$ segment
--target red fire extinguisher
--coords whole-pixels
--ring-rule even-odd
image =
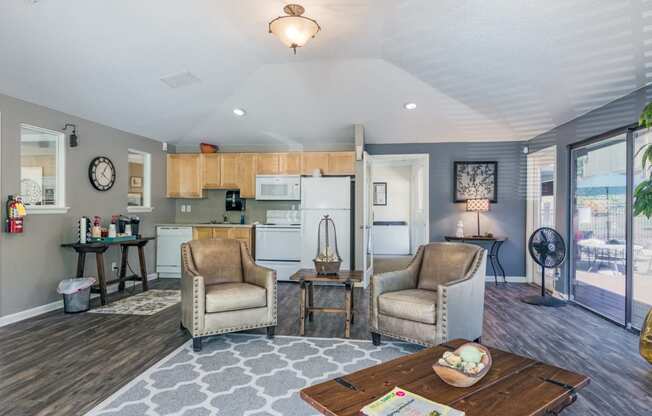
[[[6,232],[11,233],[22,233],[24,229],[24,218],[26,215],[26,209],[24,205],[20,196],[15,197],[10,195],[8,198],[6,205],[6,213],[7,217],[6,222]]]

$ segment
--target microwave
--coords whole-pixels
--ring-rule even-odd
[[[256,200],[284,200],[289,201],[294,200],[298,201],[301,200],[300,187],[300,176],[256,175]]]

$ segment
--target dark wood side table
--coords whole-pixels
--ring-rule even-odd
[[[504,242],[509,239],[506,237],[494,236],[493,237],[483,236],[467,236],[463,237],[449,236],[444,236],[445,240],[449,242],[479,243],[487,242],[491,243],[488,256],[493,272],[496,286],[498,284],[497,269],[502,274],[503,282],[506,283],[506,277],[504,269],[499,260],[499,251]]]
[[[556,415],[576,400],[578,391],[590,383],[589,377],[502,350],[489,348],[494,363],[487,375],[475,385],[467,388],[453,387],[443,382],[432,370],[432,365],[447,351],[453,350],[467,341],[458,339],[408,355],[309,387],[300,391],[301,398],[322,414],[330,416],[357,416],[363,407],[381,397],[397,386],[428,399],[463,411],[469,416],[503,415],[508,416],[537,416]]]
[[[354,316],[353,311],[354,307],[353,285],[357,282],[362,282],[362,271],[342,271],[335,275],[318,275],[314,269],[302,269],[291,275],[290,280],[300,282],[300,335],[304,336],[306,319],[312,321],[314,312],[335,313],[345,315],[345,337],[350,338],[350,327],[354,320]],[[345,301],[344,308],[326,307],[314,307],[313,282],[327,282],[345,286]]]
[[[63,244],[60,246],[72,248],[78,254],[77,269],[77,277],[84,277],[86,253],[95,254],[98,277],[98,285],[91,288],[91,293],[100,293],[100,300],[102,305],[107,304],[107,285],[117,283],[119,291],[124,291],[126,281],[138,281],[142,282],[143,292],[148,290],[147,274],[144,250],[145,245],[150,241],[155,239],[155,237],[142,237],[134,240],[110,242],[93,242],[84,244],[78,243],[71,243]],[[104,253],[112,246],[117,246],[118,244],[121,249],[121,262],[118,279],[109,280],[107,281],[105,276]],[[136,275],[126,276],[129,247],[137,247],[140,266],[140,276]]]

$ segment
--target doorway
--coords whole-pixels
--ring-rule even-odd
[[[369,216],[373,219],[370,224],[373,243],[372,252],[374,259],[374,268],[377,273],[403,268],[408,263],[419,247],[429,242],[429,199],[428,184],[429,154],[415,154],[413,155],[377,155],[369,157],[370,180],[367,185],[371,187],[368,193],[371,211]]]
[[[527,192],[526,239],[536,230],[542,227],[548,227],[555,228],[555,198],[557,185],[556,170],[556,157],[557,149],[555,145],[527,155]],[[530,255],[526,252],[526,275],[529,283],[540,285],[541,281],[541,268],[532,259]],[[554,291],[558,275],[555,269],[547,269],[546,274],[546,286],[550,291]]]

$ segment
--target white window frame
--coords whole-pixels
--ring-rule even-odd
[[[127,213],[145,213],[152,212],[154,209],[151,204],[151,153],[129,148],[128,153],[133,153],[143,155],[143,204],[140,206],[127,206]],[[130,180],[129,176],[128,180]]]
[[[49,206],[35,206],[31,205],[25,207],[28,215],[39,214],[65,214],[71,209],[66,204],[66,178],[65,174],[66,162],[66,157],[65,134],[61,132],[55,131],[21,122],[20,127],[21,131],[20,138],[21,159],[20,166],[22,171],[22,146],[23,140],[22,133],[23,129],[29,129],[43,133],[57,136],[56,145],[56,204]],[[19,177],[22,182],[22,172]]]

